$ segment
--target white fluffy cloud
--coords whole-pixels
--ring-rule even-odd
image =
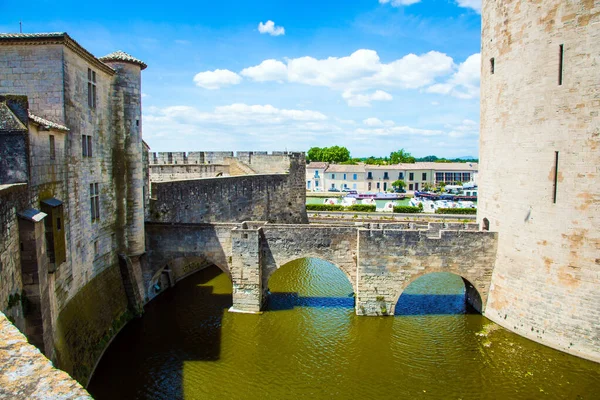
[[[151,108],[145,122],[149,125],[170,120],[180,123],[199,124],[212,123],[222,125],[244,125],[257,123],[264,124],[277,124],[292,121],[322,121],[328,119],[325,115],[319,112],[310,110],[280,109],[268,104],[266,105],[249,105],[241,103],[235,103],[230,105],[217,107],[211,112],[203,112],[193,107],[187,106],[173,106],[160,109],[156,108]]]
[[[443,135],[445,132],[441,130],[435,130],[423,129],[415,128],[407,126],[388,126],[386,127],[380,127],[358,128],[352,133],[355,135],[361,135],[384,136],[392,136],[399,137],[407,135],[430,136],[434,136]]]
[[[378,118],[371,117],[366,119],[362,121],[364,125],[373,127],[390,126],[394,126],[396,122],[389,120],[382,121]]]
[[[263,62],[256,66],[243,69],[240,74],[243,76],[253,79],[255,81],[262,82],[274,80],[277,81],[282,81],[287,79],[287,68],[285,64],[279,61],[273,59],[263,60]]]
[[[482,1],[480,0],[457,0],[457,4],[461,7],[466,8],[470,8],[474,10],[478,13],[481,13]]]
[[[461,124],[457,125],[446,125],[446,128],[449,128],[448,136],[452,138],[461,138],[469,136],[477,136],[479,133],[479,123],[472,120],[464,119]]]
[[[470,56],[461,64],[459,66],[456,72],[444,83],[440,83],[434,84],[426,88],[426,92],[448,95],[463,99],[471,99],[479,96],[480,67],[481,63],[481,57],[479,53]]]
[[[304,151],[313,146],[329,146],[342,143],[350,149],[355,156],[363,156],[388,154],[391,149],[397,149],[400,140],[403,147],[412,150],[425,146],[433,154],[448,156],[460,156],[477,153],[478,123],[470,119],[458,120],[444,126],[411,126],[373,117],[357,121],[330,117],[316,110],[278,108],[270,104],[254,105],[235,103],[216,107],[208,111],[188,106],[173,106],[164,108],[148,107],[144,109],[144,137],[154,151],[180,151],[188,149],[203,150],[245,149],[258,150],[287,150]]]
[[[376,51],[367,49],[360,49],[346,57],[329,57],[325,59],[318,59],[308,56],[280,61],[271,59],[264,61],[258,65],[244,69],[241,74],[246,77],[261,82],[272,81],[285,81],[315,86],[327,87],[342,92],[342,96],[350,106],[369,106],[371,101],[390,101],[393,97],[382,89],[414,89],[423,87],[435,82],[436,78],[448,75],[453,71],[454,64],[452,58],[442,53],[433,51],[420,55],[410,54],[389,63],[382,63]]]
[[[379,0],[380,5],[381,4],[386,4],[390,3],[394,7],[398,7],[411,5],[417,3],[418,3],[422,0]]]
[[[368,94],[363,94],[355,93],[351,90],[347,90],[342,93],[342,96],[347,103],[351,107],[367,107],[371,106],[371,101],[390,101],[394,98],[388,93],[382,90],[378,90],[372,93]]]
[[[367,49],[360,49],[347,56],[319,59],[308,56],[283,60],[267,59],[256,65],[245,68],[238,74],[228,70],[217,70],[198,73],[194,78],[196,85],[209,89],[217,89],[221,87],[240,83],[243,77],[258,82],[288,82],[313,86],[326,87],[339,92],[348,105],[352,107],[369,107],[373,101],[393,101],[392,91],[396,90],[419,89],[429,93],[448,95],[462,99],[473,99],[479,96],[480,54],[473,54],[457,66],[452,58],[443,53],[432,51],[420,55],[410,54],[387,63],[381,61],[376,51]]]
[[[217,69],[213,71],[208,71],[197,73],[194,77],[194,81],[197,86],[207,89],[212,90],[218,89],[224,86],[239,84],[242,79],[238,74],[229,70]]]
[[[258,29],[261,34],[269,34],[272,36],[277,36],[284,35],[285,31],[284,27],[279,26],[275,26],[274,22],[270,20],[269,20],[263,24],[261,21],[258,26]]]

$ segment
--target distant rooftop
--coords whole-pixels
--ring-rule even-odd
[[[146,68],[147,64],[140,60],[132,56],[131,55],[120,50],[119,50],[99,58],[100,61],[107,62],[114,61],[123,62],[127,62],[139,65],[142,70]]]
[[[306,168],[313,169],[324,169],[327,167],[328,163],[322,162],[310,162],[312,163],[306,164]]]

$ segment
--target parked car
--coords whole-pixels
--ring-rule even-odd
[[[316,192],[320,192],[322,191],[320,187],[316,187],[311,191]]]
[[[330,187],[329,192],[340,192],[340,190],[336,188],[331,188]]]

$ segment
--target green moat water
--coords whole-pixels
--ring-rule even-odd
[[[304,259],[287,264],[274,274],[269,283],[271,294],[267,312],[261,315],[234,314],[226,312],[231,303],[231,281],[214,266],[199,272],[183,280],[147,305],[144,316],[129,323],[114,340],[102,359],[88,388],[96,399],[391,399],[597,399],[600,393],[600,365],[550,349],[507,331],[480,315],[468,313],[464,303],[464,287],[461,278],[448,274],[429,274],[412,283],[399,299],[395,317],[356,317],[353,308],[352,287],[344,274],[332,264],[316,259]]]

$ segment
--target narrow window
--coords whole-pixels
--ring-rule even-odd
[[[62,228],[61,219],[62,218],[58,217],[56,219],[56,227],[57,231],[61,231]]]
[[[96,108],[96,72],[88,68],[88,106],[91,108]]]
[[[50,158],[51,160],[55,160],[55,139],[54,135],[50,135],[49,138],[49,142]]]
[[[92,70],[88,68],[88,106],[91,107],[92,107],[92,89],[91,74]]]
[[[98,240],[94,241],[94,252],[95,256],[98,256],[99,252],[99,247]]]
[[[422,180],[427,180],[427,173],[422,173]]]
[[[557,194],[558,174],[558,169],[559,153],[557,150],[555,153],[555,161],[554,172],[555,170],[554,178],[553,197],[553,203],[557,203]]]
[[[560,45],[559,46],[559,68],[558,85],[562,85],[563,79],[563,65],[564,49],[564,45],[562,44]]]
[[[494,74],[495,72],[495,59],[492,57],[490,60],[490,70],[491,74]]]
[[[91,216],[92,222],[99,220],[99,190],[98,183],[91,183],[90,186],[90,206]]]
[[[409,173],[409,180],[412,181],[414,180],[414,173]]]
[[[489,220],[486,218],[484,218],[483,221],[483,231],[489,231]]]
[[[94,71],[92,71],[92,94],[93,106],[94,110],[96,107],[96,101],[97,97],[96,92],[96,72]]]
[[[92,136],[88,135],[82,135],[82,156],[85,157],[92,157],[93,152],[92,151]]]

